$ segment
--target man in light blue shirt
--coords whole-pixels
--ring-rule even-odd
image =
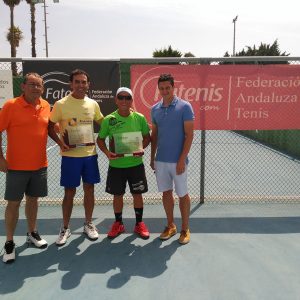
[[[186,244],[190,241],[189,219],[190,209],[190,199],[187,188],[187,172],[188,156],[193,140],[194,116],[193,110],[190,103],[177,97],[174,93],[174,79],[171,74],[162,74],[158,80],[158,88],[163,99],[153,106],[151,112],[152,125],[151,144],[151,160],[150,165],[155,171],[158,188],[159,191],[163,193],[163,203],[167,218],[168,224],[159,239],[166,240],[177,233],[177,229],[174,223],[174,218],[173,214],[174,208],[173,183],[175,186],[175,191],[179,198],[179,204],[182,220],[182,224],[179,243]]]

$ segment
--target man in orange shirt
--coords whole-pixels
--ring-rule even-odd
[[[15,261],[15,244],[13,238],[15,229],[18,221],[20,204],[25,194],[26,200],[25,212],[27,220],[27,242],[33,244],[38,248],[47,248],[47,242],[41,238],[36,228],[38,205],[37,198],[47,196],[47,159],[46,155],[47,133],[47,129],[50,112],[50,107],[49,103],[41,98],[43,91],[43,79],[36,73],[27,73],[21,86],[24,95],[7,101],[0,112],[0,171],[6,173],[6,186],[4,199],[8,200],[5,213],[6,241],[4,248],[3,262],[7,263]],[[2,133],[4,130],[7,134],[7,150],[5,158],[2,152]]]

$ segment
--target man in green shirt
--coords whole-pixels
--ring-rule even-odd
[[[109,165],[106,186],[106,192],[113,195],[113,205],[115,216],[115,220],[108,234],[108,238],[114,238],[125,231],[122,219],[123,199],[126,189],[127,181],[133,198],[136,218],[136,224],[134,230],[142,239],[149,239],[149,230],[142,220],[143,214],[143,198],[142,194],[148,191],[148,189],[142,157],[145,148],[149,145],[150,141],[149,127],[145,117],[141,114],[132,110],[133,95],[131,89],[124,87],[120,87],[117,91],[115,99],[118,109],[114,112],[104,118],[98,135],[97,143],[101,151],[106,155],[109,160]],[[104,140],[109,136],[109,150]]]

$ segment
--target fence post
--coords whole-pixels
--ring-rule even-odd
[[[200,203],[204,203],[205,193],[205,154],[206,146],[205,148],[206,140],[206,130],[201,130],[201,150],[200,169]]]

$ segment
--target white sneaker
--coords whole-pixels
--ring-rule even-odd
[[[87,235],[90,240],[97,240],[99,236],[98,231],[94,224],[91,222],[87,223],[84,223],[84,230],[83,232]]]
[[[15,245],[13,241],[7,241],[5,244],[4,248],[3,261],[5,263],[10,263],[14,262],[15,258]]]
[[[42,239],[37,231],[34,231],[30,233],[27,233],[27,243],[30,244],[34,244],[37,248],[41,248],[42,249],[47,247],[48,245],[46,241],[47,240]]]
[[[71,236],[71,233],[70,228],[65,229],[63,226],[60,231],[59,235],[56,241],[56,245],[58,246],[62,246],[62,245],[66,244],[67,239]]]

